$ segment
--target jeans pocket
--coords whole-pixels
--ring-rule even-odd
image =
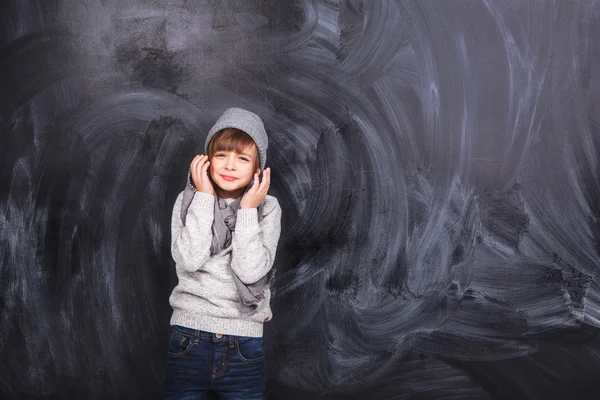
[[[235,350],[238,357],[243,361],[247,363],[257,363],[263,361],[265,357],[264,350],[262,344],[262,338],[241,338],[235,341]]]
[[[171,337],[170,335],[168,354],[170,356],[178,357],[186,355],[191,349],[193,344],[193,338],[175,330],[172,330]]]

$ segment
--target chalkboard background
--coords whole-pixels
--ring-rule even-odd
[[[14,399],[161,399],[171,310],[167,299],[177,280],[170,252],[170,219],[173,203],[184,182],[190,160],[201,150],[207,132],[223,109],[236,105],[262,115],[270,135],[269,162],[273,175],[271,191],[283,208],[282,235],[276,261],[278,270],[273,320],[265,325],[270,397],[277,399],[592,399],[600,394],[600,255],[600,2],[552,0],[286,1],[213,0],[57,1],[14,0],[1,3],[0,54],[0,397]]]

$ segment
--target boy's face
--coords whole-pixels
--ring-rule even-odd
[[[249,146],[241,153],[237,153],[233,151],[216,151],[210,160],[210,175],[217,188],[218,195],[222,198],[236,198],[242,195],[245,188],[253,177],[254,173],[259,172],[259,170],[254,170],[255,161],[258,156],[255,144]]]

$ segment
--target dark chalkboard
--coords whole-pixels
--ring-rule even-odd
[[[161,399],[171,311],[168,298],[177,280],[170,252],[170,220],[173,204],[184,183],[190,160],[200,151],[211,125],[226,107],[244,107],[262,116],[270,136],[271,192],[283,208],[282,234],[275,264],[278,269],[273,320],[264,326],[271,399],[591,399],[600,398],[600,257],[600,2],[592,0],[461,0],[285,1],[215,0],[53,1],[14,0],[2,2],[0,50],[0,397],[14,399]]]

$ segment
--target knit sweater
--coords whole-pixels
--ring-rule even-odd
[[[281,208],[276,198],[268,195],[264,201],[263,217],[259,224],[257,208],[241,209],[237,210],[237,222],[232,237],[232,244],[215,255],[210,254],[212,235],[211,231],[214,215],[214,196],[203,192],[196,192],[189,207],[185,227],[182,223],[180,215],[182,200],[182,192],[177,198],[173,209],[171,251],[176,264],[176,270],[179,281],[169,299],[173,312],[170,325],[179,325],[208,332],[251,337],[262,337],[264,323],[272,319],[270,304],[270,290],[265,295],[265,299],[259,304],[256,312],[251,316],[243,316],[240,311],[239,296],[232,276],[234,272],[244,284],[254,283],[269,272],[273,265],[280,233]]]

